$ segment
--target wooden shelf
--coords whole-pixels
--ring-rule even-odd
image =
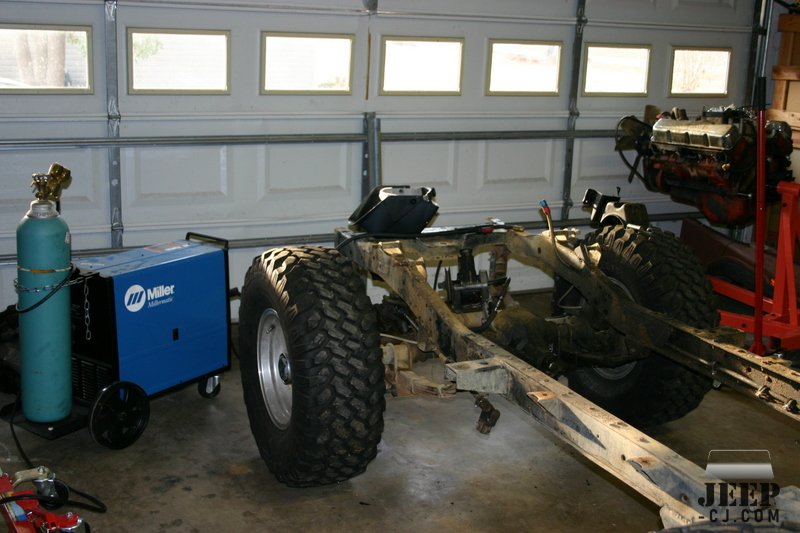
[[[790,14],[782,14],[779,18],[778,27],[781,37],[778,59],[778,64],[772,67],[772,75],[774,83],[772,106],[767,112],[767,119],[772,120],[780,120],[788,123],[792,129],[792,139],[794,148],[800,148],[800,15]]]

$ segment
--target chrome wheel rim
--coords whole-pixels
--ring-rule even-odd
[[[292,411],[292,390],[291,365],[286,338],[277,312],[270,307],[263,312],[259,321],[257,353],[258,374],[262,396],[268,413],[273,424],[280,429],[286,429],[290,422]]]

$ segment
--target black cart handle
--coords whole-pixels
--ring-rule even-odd
[[[189,241],[194,240],[200,242],[204,242],[213,244],[218,245],[222,247],[226,250],[230,249],[229,248],[229,240],[194,232],[186,232],[185,240]]]

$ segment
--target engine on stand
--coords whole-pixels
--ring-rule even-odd
[[[767,350],[792,357],[800,348],[800,315],[796,289],[800,282],[795,262],[795,246],[800,238],[800,184],[793,181],[789,157],[793,148],[790,128],[785,122],[765,121],[762,92],[758,114],[747,108],[728,107],[707,109],[696,121],[688,120],[683,110],[674,110],[670,113],[646,112],[644,121],[631,116],[623,117],[617,125],[615,147],[629,170],[629,183],[635,175],[651,190],[669,194],[673,200],[694,205],[713,224],[737,228],[752,223],[759,213],[755,229],[755,246],[732,239],[693,220],[684,221],[681,237],[705,267],[714,291],[721,296],[720,323],[753,334],[754,342],[750,349],[762,355]],[[766,227],[765,204],[780,203],[775,251],[764,249]],[[630,163],[623,152],[635,149],[636,159]],[[766,348],[762,338],[769,339]]]
[[[616,128],[616,148],[629,170],[629,182],[638,176],[649,190],[667,193],[675,201],[695,205],[710,222],[730,226],[742,226],[752,222],[755,212],[756,168],[756,124],[754,114],[747,108],[726,107],[707,109],[696,121],[688,120],[685,111],[678,109],[668,113],[656,113],[654,119],[642,121],[633,116],[622,117]],[[791,130],[785,122],[768,121],[766,125],[766,158],[767,202],[780,199],[775,187],[779,182],[792,180],[789,158],[792,149]],[[632,149],[637,153],[635,161],[630,163],[623,152]]]

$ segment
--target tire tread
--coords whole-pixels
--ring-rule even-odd
[[[252,286],[268,284],[281,303],[286,315],[284,319],[293,366],[293,383],[294,397],[289,431],[294,432],[294,440],[278,448],[264,429],[265,410],[257,376],[246,376],[244,365],[242,376],[250,423],[263,459],[279,480],[290,486],[306,487],[341,482],[362,472],[376,455],[383,428],[383,412],[385,408],[383,368],[376,318],[364,289],[364,282],[349,259],[330,248],[305,246],[267,251],[255,259],[245,277],[240,310],[241,351],[245,358],[254,358],[255,340],[246,337],[256,335],[263,303],[248,296]]]
[[[712,289],[699,262],[687,246],[670,233],[654,227],[644,229],[616,225],[603,227],[587,238],[587,244],[599,243],[601,247],[600,269],[606,272],[632,273],[639,302],[647,308],[663,313],[698,328],[709,328],[718,325],[719,318]],[[616,398],[598,396],[596,390],[577,373],[577,391],[636,426],[643,427],[657,425],[680,418],[696,408],[710,387],[712,380],[655,353],[640,363],[644,365],[636,383]]]

